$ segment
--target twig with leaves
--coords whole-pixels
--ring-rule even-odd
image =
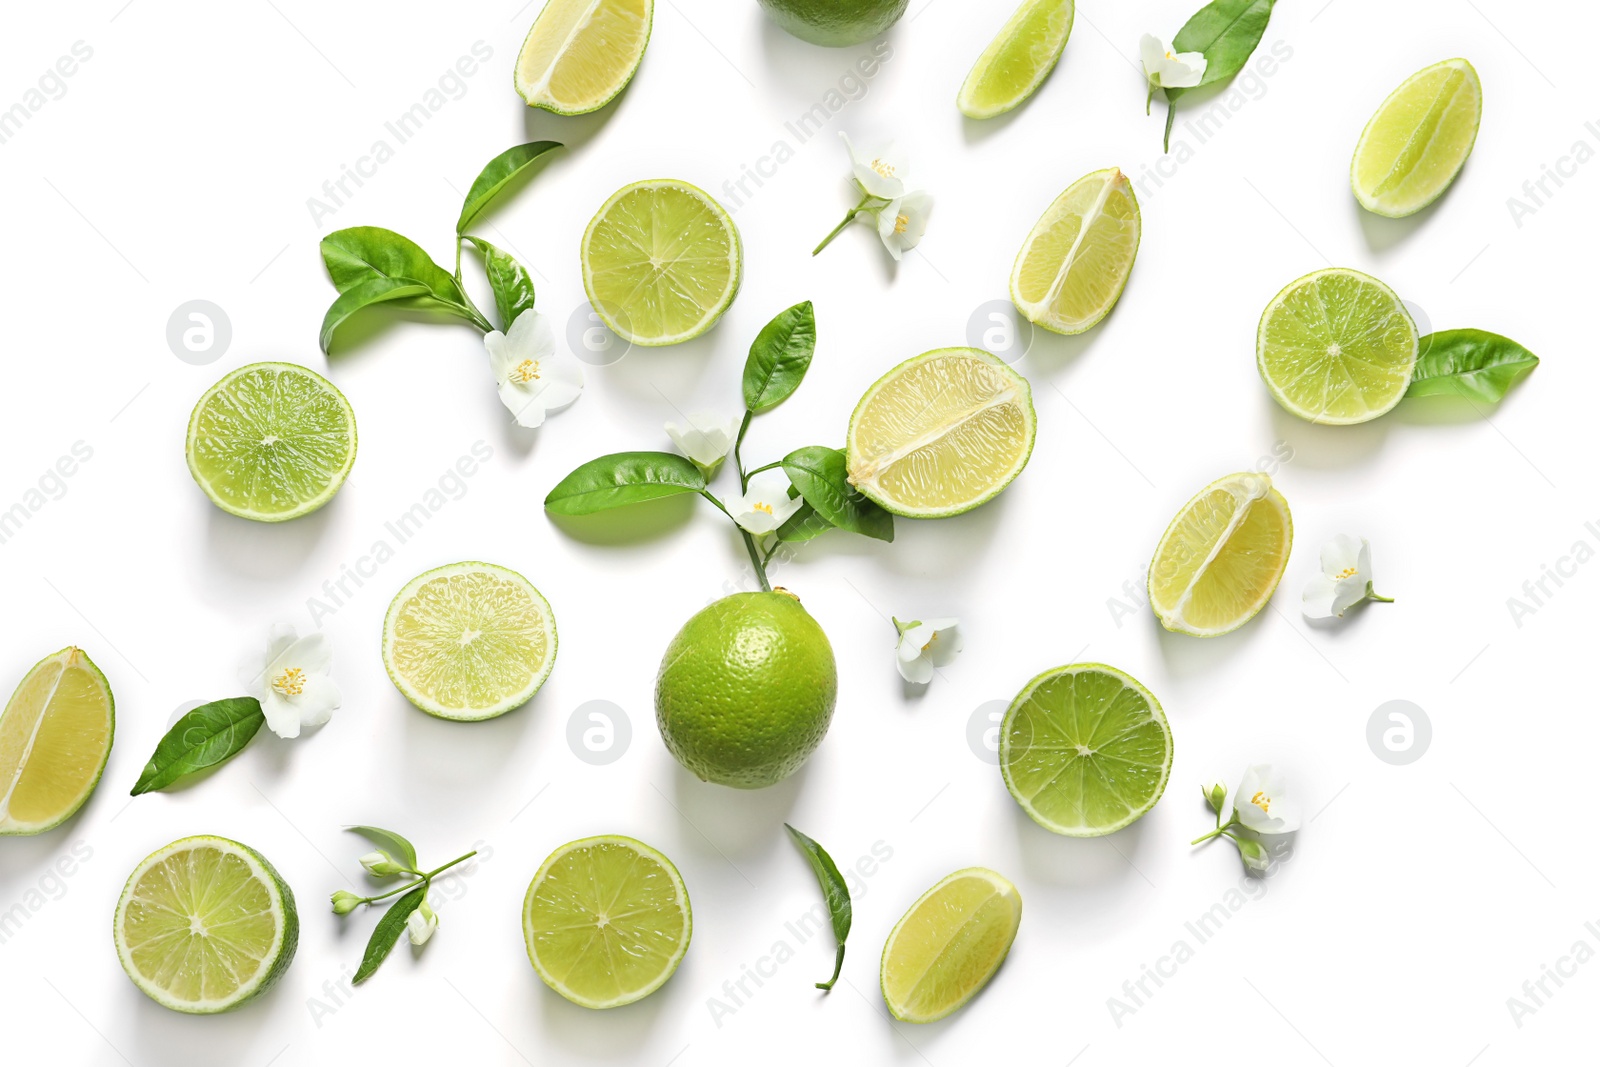
[[[351,982],[358,984],[370,977],[391,953],[403,932],[408,933],[412,945],[424,945],[438,927],[438,917],[428,903],[428,893],[434,878],[478,854],[474,850],[431,870],[421,871],[414,845],[402,835],[379,827],[356,825],[345,828],[366,838],[378,848],[360,857],[360,862],[369,874],[380,880],[404,876],[410,880],[395,888],[372,896],[363,896],[344,890],[335,891],[331,897],[332,910],[342,917],[361,907],[398,897],[387,909],[373,930],[361,963]]]

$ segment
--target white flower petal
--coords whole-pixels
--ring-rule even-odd
[[[896,664],[900,674],[907,681],[916,684],[927,684],[934,678],[934,665],[928,657],[923,655],[919,655],[909,661],[897,656]]]
[[[495,329],[484,336],[484,344],[489,356],[492,373],[497,381],[506,381],[512,370],[520,361],[504,333]]]
[[[1169,49],[1167,43],[1155,36],[1147,33],[1142,36],[1140,43],[1141,62],[1148,79],[1158,82],[1164,58]]]
[[[510,382],[504,382],[498,388],[498,394],[502,402],[512,414],[517,424],[527,428],[537,428],[543,424],[545,416],[545,408],[536,395]]]
[[[411,913],[407,918],[407,931],[411,943],[416,946],[422,946],[429,940],[437,928],[438,920],[436,913],[429,909],[425,912],[426,904]]]
[[[303,692],[297,697],[287,699],[297,709],[303,726],[320,726],[329,721],[333,712],[339,708],[341,696],[339,688],[333,680],[325,676],[310,676],[303,684]]]
[[[261,696],[260,701],[266,724],[279,738],[292,739],[299,737],[302,724],[299,711],[275,690],[268,686]]]
[[[326,674],[331,667],[331,648],[322,632],[315,632],[295,640],[274,658],[272,669],[274,679],[283,669],[296,668],[308,674]]]
[[[1321,566],[1325,574],[1332,578],[1336,578],[1346,569],[1360,570],[1361,556],[1366,541],[1346,534],[1339,534],[1329,539],[1322,548],[1320,555]]]
[[[1341,611],[1335,607],[1340,584],[1320,573],[1308,580],[1302,595],[1302,612],[1305,617],[1312,619],[1330,618]]]
[[[517,356],[519,362],[523,359],[544,359],[555,354],[556,347],[554,334],[549,317],[534,310],[528,310],[517,316],[506,336],[510,347]]]
[[[935,667],[943,667],[952,663],[962,648],[962,636],[954,620],[948,620],[949,626],[936,626],[936,634],[926,648],[932,663]]]

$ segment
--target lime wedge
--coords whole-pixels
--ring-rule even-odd
[[[1153,807],[1164,791],[1172,764],[1173,744],[1167,720],[1156,698],[1136,680],[1120,670],[1100,664],[1075,664],[1044,672],[1029,682],[1012,702],[1001,724],[999,762],[1006,786],[1023,810],[1038,824],[1055,833],[1075,837],[1104,836],[1130,825]]]
[[[1246,472],[1217,479],[1189,501],[1172,521],[1160,541],[1149,569],[1148,588],[1151,607],[1165,629],[1203,637],[1217,636],[1238,628],[1260,611],[1272,597],[1288,562],[1293,530],[1289,506],[1265,474]]]
[[[653,0],[548,0],[526,36],[514,68],[514,86],[527,104],[566,116],[593,112],[609,102],[629,83],[642,59],[652,28]]]
[[[899,364],[870,387],[853,412],[846,435],[848,479],[861,493],[897,515],[922,518],[946,517],[968,511],[998,494],[1021,472],[1028,460],[1035,440],[1035,418],[1028,381],[987,351],[967,347],[933,350]]]
[[[1056,199],[1032,229],[1015,262],[1011,279],[1011,297],[1018,310],[1030,321],[1057,333],[1076,334],[1088,330],[1107,315],[1126,286],[1140,242],[1142,217],[1129,180],[1118,168],[1095,171],[1078,180]]]
[[[1414,322],[1398,296],[1379,280],[1357,271],[1335,268],[1315,272],[1291,283],[1276,296],[1263,313],[1258,330],[1257,352],[1259,372],[1277,402],[1295,415],[1316,423],[1347,425],[1368,421],[1389,411],[1406,395],[1418,354],[1418,334]]]
[[[1357,199],[1364,209],[1390,218],[1414,214],[1437,199],[1453,181],[1473,149],[1482,114],[1482,89],[1477,73],[1469,61],[1458,58],[1436,63],[1411,76],[1387,97],[1361,133],[1351,164],[1351,185]]]
[[[82,650],[70,646],[36,663],[20,682],[0,717],[0,835],[31,835],[53,829],[75,813],[96,789],[108,759],[114,732],[114,700],[105,677]]]
[[[901,918],[889,935],[882,954],[880,980],[882,993],[891,1015],[904,1022],[926,1023],[942,1018],[962,1007],[987,984],[1007,956],[1020,924],[1022,903],[1016,886],[992,870],[976,867],[953,872],[922,895]]]
[[[302,366],[284,363],[256,363],[231,371],[206,392],[193,409],[187,431],[187,461],[194,479],[216,506],[239,517],[266,522],[284,521],[313,512],[331,500],[343,484],[356,458],[357,436],[353,412],[341,392],[326,379]]]
[[[976,119],[990,118],[1015,108],[1036,91],[1058,62],[1068,39],[1074,20],[1074,0],[1024,0],[972,67],[957,97],[958,108],[966,116]]]
[[[563,997],[582,1006],[599,1010],[635,1002],[655,991],[673,975],[688,949],[693,924],[688,894],[676,868],[662,853],[632,838],[608,834],[564,844],[548,857],[531,882],[523,906],[523,928],[530,961],[542,980]]]
[[[297,948],[299,925],[293,892],[263,855],[237,842],[214,836],[193,836],[174,842],[143,859],[129,878],[114,913],[114,940],[123,968],[142,993],[171,1010],[194,1014],[214,1014],[238,1007],[270,989],[288,969]]]
[[[526,703],[544,683],[553,668],[558,644],[554,617],[548,602],[531,583],[514,571],[488,563],[464,562],[433,569],[413,579],[396,595],[387,612],[383,635],[383,659],[392,682],[411,703],[431,715],[460,722],[493,718]]]

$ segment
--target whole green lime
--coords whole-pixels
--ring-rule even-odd
[[[908,0],[760,0],[768,15],[782,28],[791,34],[810,43],[827,46],[844,46],[858,44],[881,34],[901,18],[908,6]]]
[[[668,646],[658,673],[655,691],[657,724],[667,748],[690,771],[703,780],[748,790],[773,785],[795,772],[822,741],[831,720],[837,696],[837,672],[832,648],[823,630],[793,595],[781,591],[733,594],[711,604],[690,618]]]

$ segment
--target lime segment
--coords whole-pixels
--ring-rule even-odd
[[[880,978],[882,993],[891,1015],[905,1022],[926,1023],[942,1018],[962,1007],[987,984],[1007,956],[1020,924],[1022,902],[1016,887],[999,874],[984,868],[970,868],[952,873],[921,896],[897,923],[883,947]]]
[[[542,980],[565,998],[584,1007],[599,1009],[631,1004],[655,991],[673,975],[688,949],[692,928],[690,902],[678,870],[662,853],[636,840],[622,836],[599,836],[564,844],[548,857],[529,886],[523,906],[523,926],[529,959]]]
[[[1389,217],[1402,217],[1415,213],[1436,200],[1453,181],[1473,149],[1482,114],[1482,88],[1472,63],[1458,58],[1437,63],[1414,74],[1387,97],[1361,133],[1351,165],[1351,183],[1355,196],[1366,210]]]
[[[968,511],[1001,492],[1025,468],[1035,440],[1035,419],[1029,384],[1023,377],[988,352],[968,347],[930,351],[896,366],[870,387],[851,416],[846,445],[849,481],[865,495],[893,513],[911,517],[944,517]]]
[[[1291,283],[1276,296],[1263,313],[1258,330],[1257,352],[1259,372],[1275,399],[1288,411],[1309,421],[1343,426],[1368,421],[1390,411],[1406,395],[1418,355],[1418,334],[1414,322],[1398,296],[1381,281],[1356,271],[1334,268],[1315,272]]]
[[[243,845],[220,837],[196,836],[177,841],[145,858],[129,878],[115,911],[114,932],[118,955],[126,972],[142,992],[171,1010],[195,1014],[210,1014],[230,1010],[260,995],[279,980],[295,955],[299,923],[292,892],[265,857]]]
[[[557,633],[551,606],[533,585],[514,571],[488,563],[464,562],[431,570],[410,581],[393,600],[385,619],[382,657],[392,681],[405,697],[424,712],[446,719],[472,721],[495,717],[527,702],[547,679],[556,659]]]
[[[32,835],[54,828],[75,813],[95,790],[108,759],[114,732],[114,702],[107,680],[84,652],[72,646],[41,660],[23,678],[0,716],[0,835]]]
[[[585,289],[592,307],[610,329],[631,343],[648,346],[675,344],[701,335],[712,327],[735,298],[741,281],[741,245],[733,220],[712,197],[690,184],[669,180],[635,182],[612,195],[589,224],[582,239],[581,257]]]
[[[1249,472],[1219,478],[1190,500],[1169,525],[1159,544],[1149,570],[1148,588],[1152,610],[1166,629],[1203,637],[1216,636],[1237,629],[1261,610],[1271,598],[1286,567],[1292,541],[1292,522],[1288,505],[1266,475]]]
[[[573,115],[595,111],[613,99],[633,77],[650,38],[654,0],[548,0],[526,36],[514,68],[514,86],[527,104],[560,114]]]
[[[343,484],[356,458],[357,435],[353,411],[333,383],[304,367],[283,363],[257,363],[231,371],[202,396],[191,414],[187,436],[187,460],[194,479],[216,506],[239,517],[268,522],[284,521],[310,513],[328,503]]]
[[[1071,31],[1074,19],[1074,0],[1024,0],[981,55],[968,75],[958,95],[958,107],[963,114],[974,119],[990,118],[1015,108],[1035,92],[1059,61]]]
[[[1011,299],[1026,319],[1054,332],[1069,334],[1085,332],[1108,314],[1126,286],[1141,239],[1141,215],[1129,179],[1116,167],[1087,174],[1061,194],[1034,226],[1015,261],[1011,281]]]

